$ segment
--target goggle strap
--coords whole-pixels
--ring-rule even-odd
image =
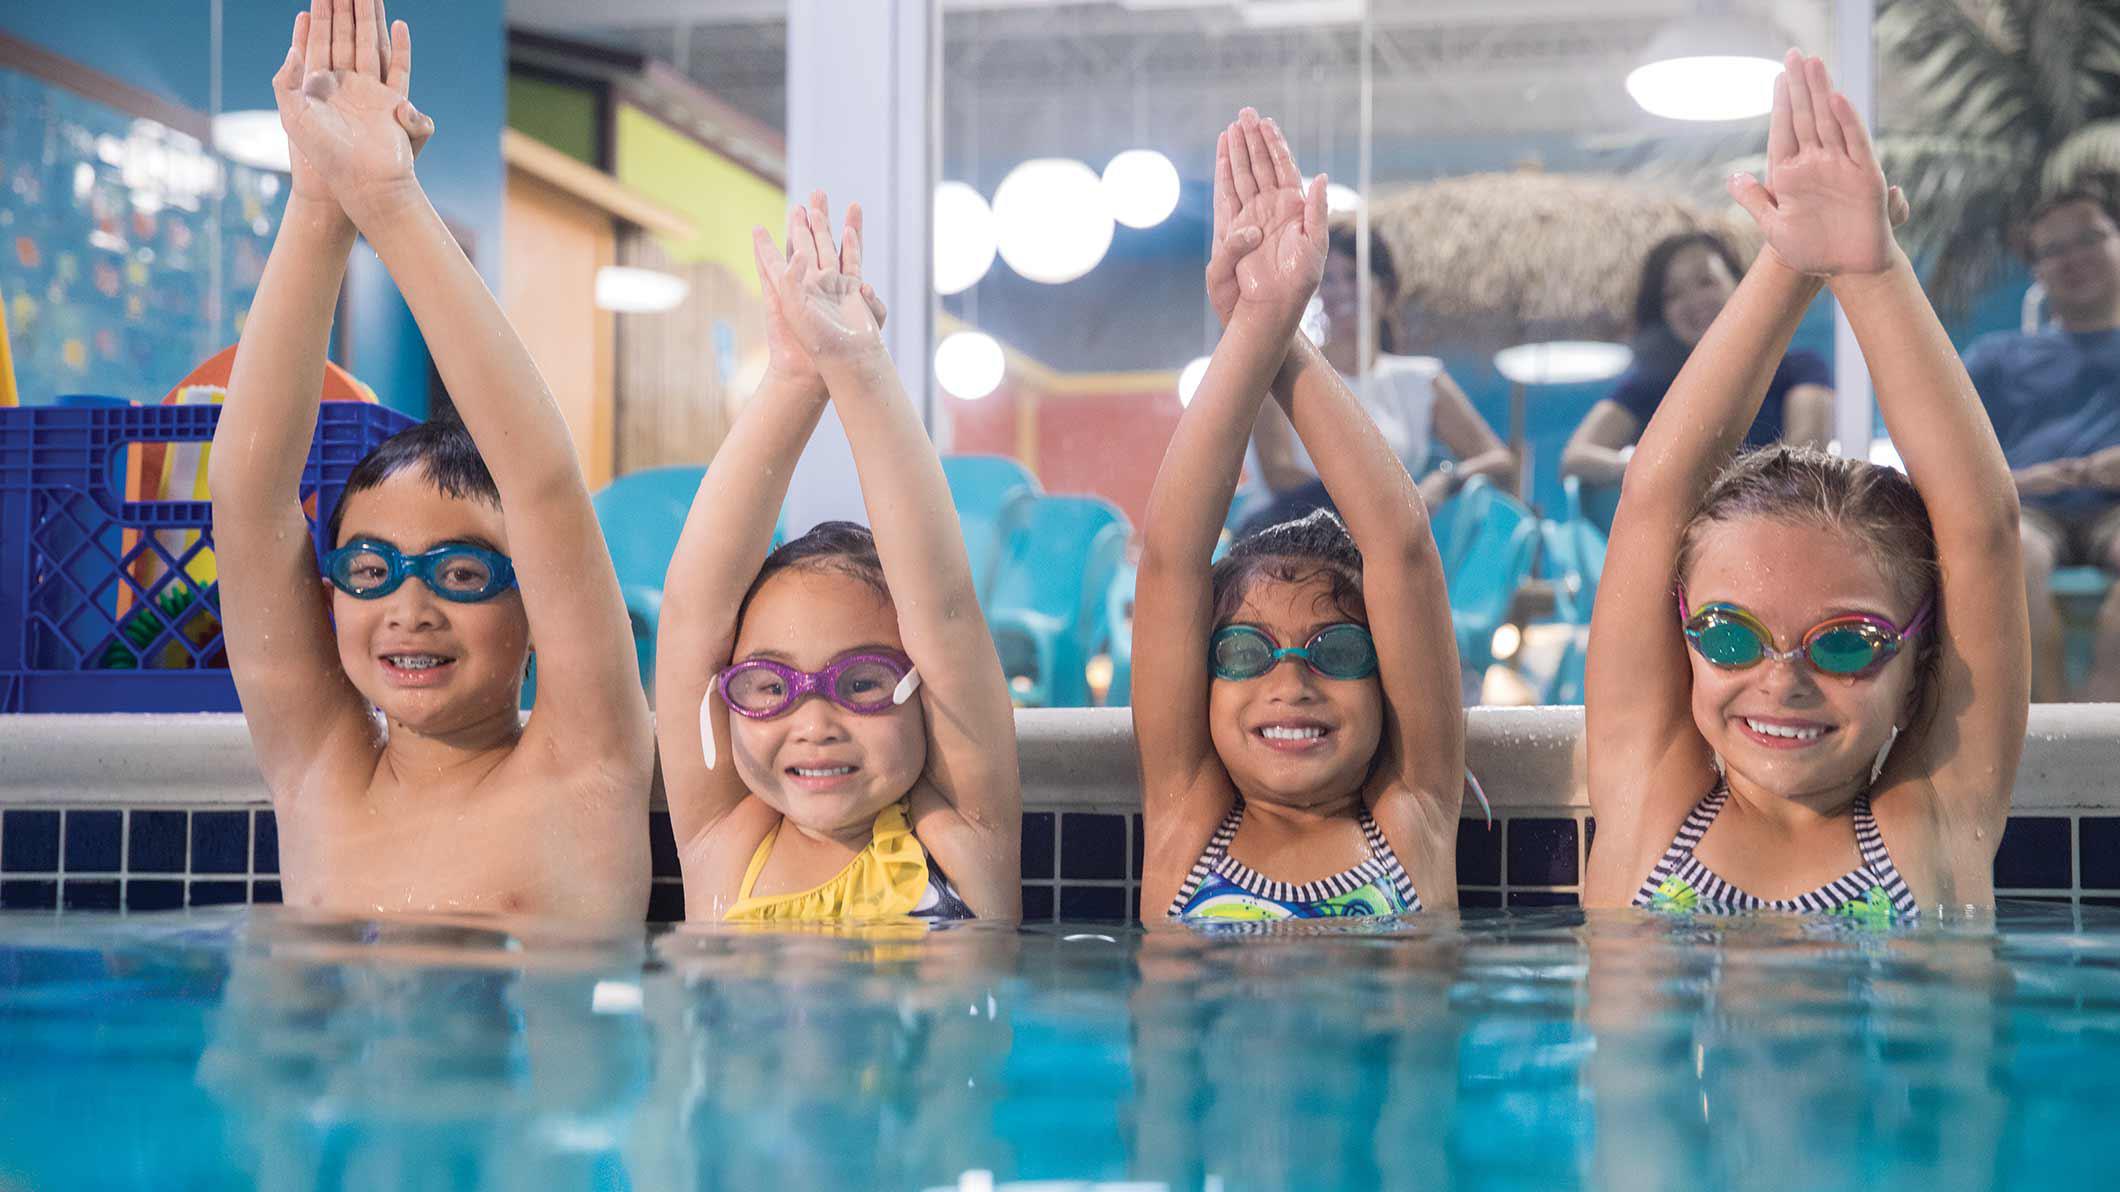
[[[894,689],[892,695],[893,706],[901,706],[909,700],[922,684],[917,668],[910,668]]]
[[[1465,771],[1466,784],[1481,807],[1486,819],[1486,825],[1491,829],[1493,822],[1493,814],[1491,804],[1475,774],[1467,767]]]
[[[719,681],[709,682],[707,693],[700,702],[699,723],[704,764],[709,772],[713,771],[717,764],[717,752],[715,740],[715,728],[712,715],[712,706],[719,689]]]

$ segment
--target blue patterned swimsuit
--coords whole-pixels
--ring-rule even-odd
[[[1770,910],[1839,915],[1879,922],[1915,919],[1919,909],[1907,884],[1890,857],[1871,809],[1867,791],[1857,797],[1851,814],[1863,863],[1852,871],[1808,893],[1787,899],[1764,900],[1739,889],[1709,869],[1693,852],[1729,798],[1727,786],[1720,782],[1694,806],[1673,842],[1645,880],[1633,900],[1635,907],[1669,911],[1714,910]]]
[[[1168,915],[1181,919],[1254,921],[1379,916],[1420,910],[1420,901],[1406,872],[1366,807],[1357,814],[1370,856],[1344,872],[1302,885],[1269,879],[1228,854],[1243,818],[1244,804],[1240,797],[1217,829],[1170,906]]]

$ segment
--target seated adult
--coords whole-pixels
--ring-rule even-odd
[[[1395,315],[1401,290],[1395,265],[1380,236],[1369,233],[1369,275],[1357,286],[1357,237],[1352,226],[1337,224],[1329,232],[1328,257],[1318,293],[1324,317],[1323,355],[1347,380],[1433,510],[1472,477],[1479,474],[1506,485],[1515,471],[1515,456],[1471,404],[1465,393],[1434,358],[1402,355],[1404,339]],[[1247,512],[1239,535],[1332,506],[1314,464],[1278,403],[1266,402],[1255,425],[1246,468],[1265,496]],[[1440,440],[1457,463],[1431,461],[1431,440]],[[1365,307],[1373,321],[1365,356],[1360,323]]]
[[[2057,567],[2087,565],[2120,573],[2120,227],[2106,201],[2086,192],[2069,192],[2037,205],[2019,228],[2018,243],[2046,294],[2052,322],[2035,333],[2004,332],[1980,338],[1964,354],[1965,365],[1984,403],[2018,488],[2033,645],[2033,700],[2066,699],[2061,619],[2051,590]],[[2100,700],[2120,699],[2120,587],[2115,588],[2100,608],[2091,675],[2081,695]]]
[[[1641,433],[1693,349],[1734,291],[1744,269],[1733,250],[1719,237],[1703,230],[1672,235],[1657,244],[1645,259],[1633,309],[1635,361],[1608,396],[1596,403],[1573,433],[1562,454],[1561,473],[1579,477],[1587,484],[1617,486]],[[1831,370],[1824,358],[1801,350],[1787,352],[1776,367],[1765,401],[1744,440],[1745,447],[1759,447],[1779,441],[1825,448],[1831,431]]]

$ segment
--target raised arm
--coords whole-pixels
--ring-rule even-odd
[[[655,669],[658,746],[674,834],[681,849],[718,824],[747,794],[730,758],[727,712],[716,699],[703,719],[701,711],[716,675],[731,662],[740,603],[765,559],[796,461],[818,424],[828,401],[824,383],[788,326],[772,278],[785,264],[764,228],[752,233],[765,313],[768,362],[763,379],[717,451],[693,503],[667,571]],[[805,213],[798,207],[789,214],[788,241],[810,237]],[[701,729],[710,723],[715,734],[715,767],[707,766]],[[851,211],[849,239],[857,238]],[[822,209],[822,194],[810,201]]]
[[[1239,476],[1248,437],[1299,320],[1302,306],[1243,300],[1237,266],[1243,260],[1254,284],[1271,278],[1285,257],[1291,285],[1317,286],[1326,242],[1322,208],[1299,188],[1263,187],[1251,164],[1243,127],[1259,122],[1248,107],[1218,140],[1214,197],[1214,256],[1208,272],[1209,292],[1228,325],[1162,459],[1150,496],[1137,582],[1132,713],[1142,770],[1151,869],[1159,853],[1193,854],[1227,809],[1232,790],[1213,746],[1207,723],[1208,640],[1213,627],[1209,563]],[[1319,218],[1314,238],[1307,223],[1314,208]]]
[[[1887,188],[1861,121],[1845,97],[1833,91],[1822,61],[1792,59],[1788,81],[1800,149],[1794,166],[1775,178],[1771,195],[1754,191],[1746,201],[1777,254],[1806,259],[1801,268],[1826,274],[1864,352],[1888,430],[1930,515],[1941,569],[1938,624],[1940,652],[1924,712],[1892,755],[1883,783],[1906,777],[1934,789],[1954,843],[1980,855],[1960,860],[1985,868],[2001,836],[2027,720],[2030,646],[2019,540],[2019,505],[2009,469],[1978,395],[1905,256],[1889,234]]]
[[[260,769],[275,793],[295,789],[310,763],[345,749],[371,748],[365,702],[343,672],[299,498],[299,486],[317,418],[333,309],[355,237],[355,227],[299,147],[293,149],[290,197],[241,337],[208,468],[226,645]],[[291,47],[272,83],[284,124],[298,119],[306,75],[370,65],[395,101],[392,112],[410,132],[407,151],[414,153],[432,127],[405,102],[410,73],[409,40],[403,25],[387,26],[380,4],[358,30],[350,19],[333,26],[330,0],[316,0],[315,11],[296,16]]]
[[[846,431],[904,645],[918,672],[929,737],[928,775],[943,806],[929,806],[915,791],[915,830],[983,915],[1013,916],[1020,897],[1020,798],[1012,699],[973,587],[963,536],[938,457],[886,351],[873,307],[862,292],[859,207],[850,207],[845,243],[835,253],[822,201],[806,210],[804,226],[792,228],[789,260],[768,276],[786,319],[824,381]]]
[[[310,75],[289,137],[317,168],[380,257],[408,302],[442,376],[500,491],[507,536],[540,668],[538,711],[528,732],[562,766],[608,765],[620,757],[645,767],[652,757],[652,735],[623,602],[564,419],[505,314],[431,206],[413,173],[409,140],[391,114],[402,98],[359,55],[355,70]],[[353,0],[357,23],[371,21],[377,0]]]

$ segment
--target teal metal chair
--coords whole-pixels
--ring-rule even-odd
[[[1112,678],[1104,699],[1105,706],[1130,706],[1131,636],[1138,567],[1127,562],[1119,567],[1107,591],[1104,608],[1104,634],[1103,647],[1112,664]]]
[[[2064,674],[2071,690],[2080,689],[2088,677],[2094,661],[2098,612],[2114,582],[2111,574],[2097,566],[2058,568],[2053,575],[2051,589],[2059,605],[2062,616],[2064,652]]]
[[[1550,704],[1579,704],[1583,698],[1587,630],[1590,623],[1606,550],[1606,535],[1581,512],[1579,479],[1571,476],[1564,479],[1566,514],[1563,520],[1541,522],[1543,549],[1541,565],[1554,590],[1557,619],[1574,630],[1543,693],[1543,701]]]
[[[652,691],[654,651],[665,575],[689,510],[707,469],[701,467],[679,466],[645,470],[622,476],[592,497],[592,503],[618,578],[632,628],[643,683]]]
[[[1539,543],[1539,521],[1529,508],[1480,477],[1474,477],[1457,497],[1465,503],[1450,529],[1453,543],[1444,559],[1446,580],[1461,665],[1477,675],[1493,663],[1492,640],[1494,633],[1507,617],[1519,586],[1530,576]],[[1459,555],[1455,569],[1451,565],[1452,553]]]
[[[983,608],[990,599],[996,569],[1013,534],[1022,524],[1040,490],[1035,477],[1018,461],[1001,455],[943,455],[942,466],[960,524],[974,587]]]
[[[1104,631],[1106,604],[1114,577],[1123,563],[1130,530],[1124,514],[1108,501],[1089,496],[1043,496],[1033,502],[1022,525],[1011,536],[996,575],[987,619],[1016,700],[1027,707],[1080,707],[1091,703],[1085,668]]]

